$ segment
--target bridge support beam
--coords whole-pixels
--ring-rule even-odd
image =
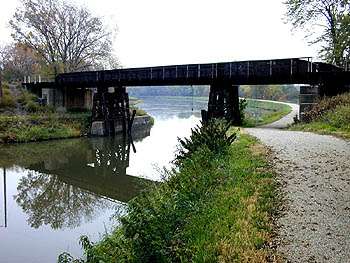
[[[129,103],[129,97],[125,87],[97,87],[97,93],[94,94],[93,101],[92,118],[91,122],[90,135],[95,136],[113,136],[117,133],[122,133],[125,135],[130,132],[131,127]]]
[[[210,91],[208,105],[208,111],[202,115],[204,121],[214,118],[223,118],[235,125],[241,125],[241,118],[239,110],[239,97],[238,93],[239,87],[228,82],[215,82],[210,87]]]

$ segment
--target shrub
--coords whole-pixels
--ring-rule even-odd
[[[31,113],[35,113],[40,111],[41,108],[39,104],[33,101],[29,101],[25,104],[24,108],[27,112]]]
[[[217,154],[227,149],[227,148],[236,138],[236,134],[234,133],[228,137],[228,131],[230,127],[230,123],[223,120],[213,119],[205,123],[196,126],[195,128],[191,129],[192,133],[189,139],[186,138],[182,139],[178,139],[180,146],[176,155],[175,162],[176,164],[180,164],[184,159],[188,158],[201,147],[205,147],[215,154]]]
[[[306,122],[310,122],[318,119],[327,112],[330,111],[335,110],[337,106],[344,105],[350,105],[350,93],[347,93],[339,95],[332,97],[325,97],[319,100],[312,109],[304,114],[304,121]]]
[[[18,103],[20,103],[22,105],[27,105],[29,103],[33,103],[37,101],[37,96],[36,96],[28,91],[23,89],[22,88],[20,96],[17,99]]]
[[[9,89],[7,87],[3,87],[3,95],[0,99],[0,108],[13,108],[17,105],[16,104],[15,100],[11,94]]]

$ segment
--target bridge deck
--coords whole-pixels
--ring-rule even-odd
[[[42,87],[83,87],[118,86],[176,85],[209,85],[215,82],[222,81],[229,82],[236,85],[283,84],[316,84],[320,82],[320,78],[343,78],[350,79],[349,72],[340,72],[343,70],[330,64],[320,63],[313,63],[310,59],[294,58],[289,59],[242,61],[217,63],[203,64],[195,64],[134,68],[94,71],[68,73],[60,74],[56,77],[55,84],[48,82],[35,84],[37,88]]]

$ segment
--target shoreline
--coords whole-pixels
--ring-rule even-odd
[[[75,115],[59,115],[55,114],[47,115],[36,115],[0,115],[0,145],[14,144],[31,143],[47,141],[68,139],[88,137],[98,137],[88,135],[89,125],[89,119],[90,115],[85,114]],[[153,127],[154,119],[149,115],[145,115],[143,116],[136,116],[134,120],[133,129],[140,130],[144,127]],[[115,136],[119,136],[123,133],[119,132]]]

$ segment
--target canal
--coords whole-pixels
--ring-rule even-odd
[[[207,101],[203,99],[194,99],[186,97],[144,97],[139,107],[148,112],[155,120],[154,126],[133,133],[132,144],[127,140],[120,138],[83,138],[14,145],[0,146],[0,262],[55,262],[59,254],[66,251],[78,258],[82,253],[78,240],[81,235],[86,235],[95,242],[117,225],[116,217],[122,213],[127,202],[142,191],[147,191],[148,185],[162,180],[163,168],[170,168],[177,145],[177,138],[188,136],[192,127],[199,123],[201,109],[207,108]]]

